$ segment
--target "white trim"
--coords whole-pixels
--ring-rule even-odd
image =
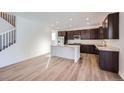
[[[29,60],[37,57],[44,56],[48,55],[50,53],[48,52],[44,53],[43,53],[39,55],[40,54],[33,56],[27,57],[22,60],[16,61],[15,62],[3,65],[0,65],[0,68],[2,68],[16,64]],[[47,64],[47,63],[46,62],[46,64]]]
[[[124,81],[124,73],[123,73],[119,71],[120,78],[121,77]]]
[[[5,31],[0,33],[0,35],[4,35],[2,34],[10,32],[17,29],[15,28],[13,28],[13,29]]]

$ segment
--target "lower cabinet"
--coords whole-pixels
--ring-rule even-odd
[[[80,45],[80,52],[82,53],[86,53],[95,54],[96,52],[96,50],[94,49],[96,49],[94,45]]]
[[[119,52],[113,51],[101,51],[100,49],[99,54],[99,64],[100,68],[104,70],[113,72],[118,73],[119,69]]]

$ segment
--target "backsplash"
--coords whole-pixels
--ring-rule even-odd
[[[99,45],[103,45],[103,41],[105,40],[68,40],[68,44],[76,43],[87,44],[92,44]]]
[[[115,47],[120,49],[120,43],[118,39],[116,40],[112,39],[110,40],[104,40],[108,46],[110,46]]]
[[[77,43],[85,44],[89,44],[102,45],[104,44],[103,41],[105,42],[107,46],[119,48],[120,48],[119,44],[120,46],[119,40],[113,40],[115,39],[109,40],[105,39],[107,40],[68,40],[68,44]]]

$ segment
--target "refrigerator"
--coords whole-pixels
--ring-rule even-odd
[[[65,42],[64,37],[65,36],[59,36],[58,39],[58,45],[64,45],[64,40]]]

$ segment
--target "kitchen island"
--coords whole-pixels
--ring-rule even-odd
[[[65,58],[74,60],[74,63],[77,63],[79,61],[80,57],[80,45],[60,45],[62,46],[58,45],[52,45],[51,48],[51,56],[55,56]]]

